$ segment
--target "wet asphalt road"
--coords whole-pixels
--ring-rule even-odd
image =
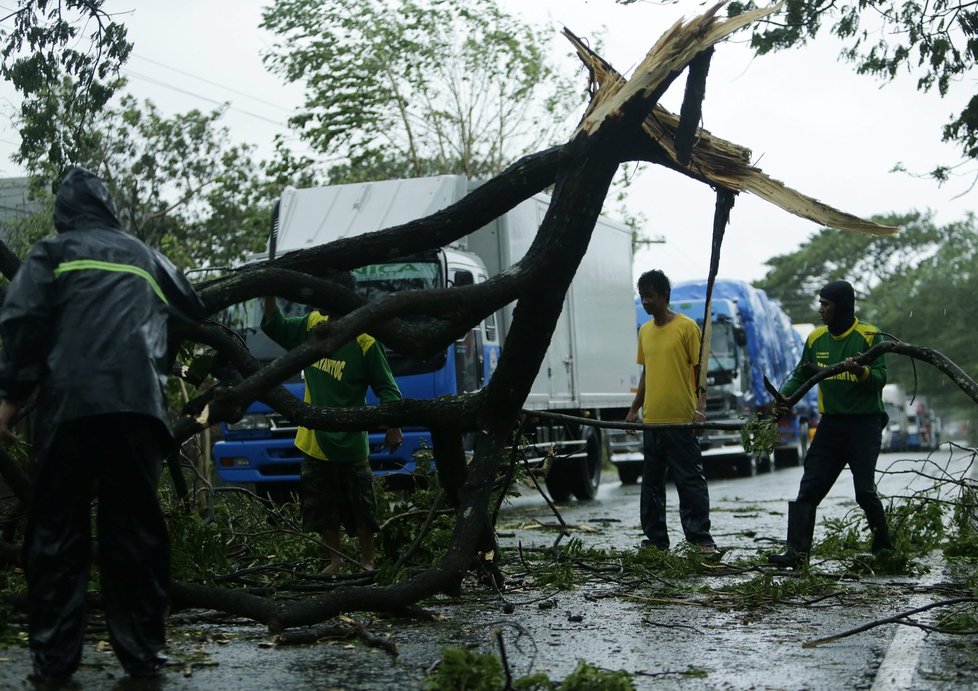
[[[884,626],[819,647],[803,648],[804,641],[831,635],[941,598],[924,590],[914,593],[910,585],[938,584],[948,579],[943,563],[935,559],[930,573],[914,579],[880,578],[888,597],[844,606],[832,600],[816,606],[729,611],[688,604],[651,603],[600,597],[612,587],[598,580],[573,591],[506,591],[503,596],[516,609],[504,614],[501,597],[493,594],[424,603],[444,617],[440,622],[390,621],[357,615],[374,633],[388,635],[398,644],[398,658],[349,641],[278,649],[264,629],[247,623],[170,628],[171,665],[160,683],[134,685],[125,680],[106,645],[94,640],[87,646],[78,679],[83,689],[124,688],[200,689],[384,689],[419,688],[428,669],[440,658],[441,647],[468,645],[484,651],[494,650],[490,630],[502,629],[512,670],[518,675],[541,669],[557,681],[572,672],[579,659],[601,667],[630,671],[639,689],[945,689],[978,688],[978,637],[927,636],[912,627]],[[750,478],[713,477],[710,484],[714,536],[725,551],[724,560],[755,557],[785,533],[785,501],[795,493],[802,469],[788,468]],[[559,506],[564,521],[574,527],[571,535],[591,547],[635,548],[642,537],[638,524],[638,489],[606,477],[596,501]],[[502,549],[552,545],[557,533],[542,526],[557,521],[539,497],[528,495],[514,500],[501,518]],[[937,467],[923,462],[924,454],[883,455],[878,468],[897,471],[879,479],[882,495],[906,494],[910,479],[916,488],[931,482],[899,471]],[[27,652],[21,647],[0,648],[0,688],[26,688]],[[819,518],[843,515],[855,506],[847,470],[820,508]],[[943,449],[930,460],[960,470],[971,456]],[[674,545],[679,542],[676,492],[670,489],[669,506]],[[730,577],[702,579],[705,589],[720,590],[731,585]],[[557,602],[550,610],[539,607],[544,596]],[[864,579],[853,587],[870,588],[874,579]],[[815,538],[826,528],[820,523]]]

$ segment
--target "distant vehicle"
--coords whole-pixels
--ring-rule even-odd
[[[719,279],[715,282],[711,310],[712,330],[709,359],[707,363],[707,422],[741,422],[773,400],[763,385],[764,375],[776,387],[784,383],[800,359],[805,340],[778,304],[770,300],[764,292],[742,281]],[[761,469],[770,469],[774,463],[781,465],[799,464],[804,458],[810,439],[809,429],[817,423],[817,392],[813,389],[779,422],[779,440],[772,458],[744,452],[739,431],[708,430],[699,438],[705,460],[730,465],[742,475],[754,475]],[[635,482],[641,472],[642,456],[640,439],[609,433],[610,456],[624,484]],[[687,281],[672,286],[670,307],[675,311],[687,315],[703,328],[705,309],[706,281]],[[639,327],[650,318],[636,299],[636,322]]]
[[[917,396],[910,398],[900,384],[892,383],[884,386],[882,393],[884,407],[889,419],[883,433],[881,448],[885,451],[905,451],[934,450],[939,447],[942,434],[942,420],[930,406],[926,396]]]
[[[909,427],[906,398],[903,388],[897,384],[886,384],[882,391],[882,397],[884,408],[888,421],[882,432],[881,447],[882,451],[899,451],[907,448]]]
[[[601,216],[596,223],[592,240],[565,299],[564,307],[539,373],[523,406],[530,411],[547,411],[600,419],[623,419],[631,402],[638,374],[634,364],[631,229]],[[429,215],[462,199],[476,185],[462,176],[443,176],[288,190],[282,194],[277,248],[280,253],[321,245],[343,237],[353,237]],[[539,193],[459,242],[420,255],[357,269],[358,290],[370,300],[403,290],[460,286],[483,282],[516,264],[530,248],[549,205],[550,197]],[[393,373],[405,398],[424,399],[479,390],[493,375],[513,318],[514,305],[507,305],[498,314],[492,314],[456,342],[426,360],[387,350]],[[293,489],[298,481],[301,453],[293,447],[296,425],[257,401],[240,422],[222,426],[224,440],[215,444],[213,452],[218,473],[224,482],[252,484],[261,490]],[[546,478],[553,499],[593,499],[599,485],[605,445],[601,429],[537,417],[528,421],[524,431],[537,462],[551,452],[555,460]],[[414,452],[431,443],[428,429],[407,426],[402,447],[392,454],[383,449],[383,432],[370,433],[370,462],[376,474],[405,474],[415,471]],[[228,324],[244,336],[258,359],[271,360],[283,351],[260,332],[261,305],[259,300],[230,309]],[[300,377],[285,385],[301,399],[304,387]],[[287,313],[305,314],[309,307],[285,304]]]
[[[967,444],[971,443],[972,435],[972,424],[970,420],[964,419],[956,419],[948,422],[944,427],[946,434],[946,438],[962,444]]]

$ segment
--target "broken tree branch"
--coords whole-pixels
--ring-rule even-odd
[[[838,634],[822,638],[805,641],[802,645],[803,648],[812,648],[870,630],[883,625],[894,623],[905,623],[910,616],[934,609],[964,603],[978,603],[978,598],[972,597],[965,597],[936,602],[889,617],[873,621]]]
[[[893,353],[924,361],[933,366],[943,373],[960,389],[978,404],[978,383],[952,361],[938,351],[929,347],[913,345],[899,341],[887,341],[876,345],[854,359],[857,365],[869,365],[880,356],[889,353]],[[775,387],[765,378],[765,386],[776,399],[790,406],[794,405],[813,387],[823,380],[842,373],[845,369],[843,362],[829,367],[822,368],[802,385],[791,396],[782,398]]]
[[[702,106],[706,93],[706,82],[712,57],[715,49],[711,47],[698,55],[690,62],[685,93],[680,112],[680,119],[675,138],[678,164],[685,166],[689,165],[697,131],[702,117]]]
[[[748,191],[794,215],[834,228],[875,235],[893,235],[899,228],[878,224],[839,210],[790,188],[751,165],[751,150],[720,138],[701,128],[696,130],[694,147],[688,164],[684,164],[676,142],[683,139],[678,133],[681,119],[657,103],[644,121],[643,127],[653,147],[644,151],[645,160],[662,165],[702,182],[736,191]],[[592,126],[606,116],[607,105],[617,101],[626,90],[638,88],[629,86],[635,78],[626,81],[623,76],[565,27],[564,33],[598,85],[581,128]],[[727,25],[722,29],[702,31],[700,21],[720,9],[718,4],[705,15],[687,25],[704,33],[700,46],[701,51],[714,44],[710,41],[719,30],[729,33],[740,28],[743,24]],[[675,52],[674,48],[660,48],[660,44],[678,28],[685,28],[680,21],[663,36],[636,71],[641,70],[653,56]],[[780,9],[781,3],[756,12],[747,22],[753,21]],[[642,155],[642,150],[636,149],[633,153]],[[748,18],[746,14],[735,19]]]

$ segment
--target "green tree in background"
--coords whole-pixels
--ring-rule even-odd
[[[915,76],[919,90],[926,92],[936,91],[942,98],[955,89],[970,90],[971,97],[964,109],[952,117],[943,128],[942,140],[958,144],[967,160],[978,157],[978,95],[974,94],[974,73],[978,56],[978,4],[961,0],[934,0],[925,3],[914,1],[851,0],[847,2],[826,2],[822,0],[785,0],[783,11],[771,19],[756,25],[750,44],[761,54],[802,45],[825,29],[843,41],[842,57],[853,64],[857,72],[888,81],[901,72]],[[728,12],[738,15],[760,3],[751,1],[730,3]],[[930,173],[939,180],[946,180],[952,171],[951,166],[939,165]]]
[[[128,59],[132,45],[127,39],[127,30],[102,8],[104,0],[19,0],[17,9],[5,14],[0,31],[0,76],[11,84],[22,97],[19,114],[22,138],[19,154],[21,160],[47,157],[58,170],[76,159],[76,143],[97,117],[119,87],[118,70]],[[49,86],[61,83],[64,76],[69,77],[70,93],[64,98],[56,97]]]
[[[878,222],[902,227],[901,232],[891,236],[867,236],[825,228],[817,232],[797,251],[769,258],[764,264],[771,268],[756,285],[780,300],[785,310],[795,323],[817,321],[816,298],[819,289],[830,280],[843,279],[852,283],[863,306],[862,299],[873,294],[874,289],[897,275],[910,271],[925,257],[933,254],[941,241],[940,230],[932,223],[932,214],[914,214],[877,216],[872,219]]]
[[[496,174],[516,158],[567,137],[569,112],[584,99],[548,59],[549,37],[502,11],[493,0],[364,0],[355,4],[338,0],[279,0],[265,10],[262,27],[277,35],[276,43],[266,56],[267,65],[289,82],[302,82],[306,88],[304,110],[291,120],[306,141],[331,160],[331,183],[452,173],[477,178]]]
[[[276,158],[268,162],[255,161],[253,146],[232,143],[227,129],[220,124],[224,108],[208,113],[196,111],[166,117],[150,102],[141,103],[123,94],[126,82],[117,75],[132,50],[125,27],[103,9],[103,0],[23,0],[6,16],[5,28],[0,28],[1,75],[14,86],[23,99],[16,120],[22,142],[14,159],[26,168],[32,180],[33,195],[42,208],[36,215],[8,223],[5,230],[12,249],[21,255],[31,242],[53,231],[51,189],[68,163],[85,165],[105,179],[119,207],[120,219],[128,231],[167,253],[180,267],[219,266],[234,263],[248,252],[261,249],[267,236],[270,204],[285,185],[310,185],[318,181],[312,161],[295,157],[280,139],[276,143]]]
[[[781,302],[794,322],[819,322],[815,306],[819,287],[832,280],[841,278],[852,282],[857,294],[857,314],[900,340],[940,351],[972,375],[978,371],[978,350],[974,348],[973,327],[978,281],[978,227],[974,215],[940,227],[934,223],[932,213],[915,213],[877,217],[876,221],[904,227],[900,233],[887,237],[861,236],[824,228],[799,250],[767,260],[770,271],[756,285]],[[944,402],[945,408],[971,403],[943,376],[935,376],[928,364],[915,366],[906,357],[888,357],[890,380],[901,383],[908,390],[929,395]]]
[[[207,113],[195,110],[166,117],[150,102],[140,102],[126,94],[116,107],[108,107],[73,140],[73,162],[88,167],[104,179],[118,207],[119,217],[127,231],[164,252],[180,267],[227,266],[241,259],[245,254],[262,249],[267,237],[271,202],[285,184],[306,185],[315,183],[314,170],[309,161],[294,158],[279,141],[279,156],[272,162],[256,162],[252,146],[232,143],[227,129],[220,124],[223,108]],[[51,231],[50,183],[60,178],[60,159],[49,157],[43,147],[35,147],[39,155],[23,161],[37,183],[35,193],[48,200],[45,209],[34,218],[23,219],[12,226],[14,251],[23,251],[30,242]],[[67,78],[59,91],[53,89],[50,98],[69,98],[75,89]]]

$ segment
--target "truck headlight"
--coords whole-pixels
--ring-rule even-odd
[[[238,422],[232,423],[227,423],[228,430],[233,431],[258,430],[267,430],[271,428],[270,416],[265,413],[247,413]]]
[[[251,466],[251,461],[245,457],[227,457],[220,459],[219,464],[222,467],[228,468],[237,467],[247,467]]]

